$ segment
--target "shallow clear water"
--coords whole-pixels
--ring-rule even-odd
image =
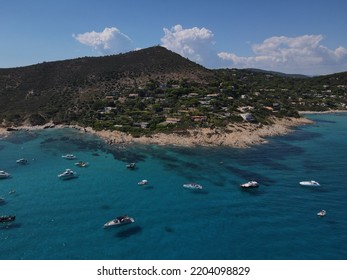
[[[54,129],[35,132],[15,132],[11,137],[0,140],[0,170],[5,170],[12,174],[12,178],[0,180],[0,195],[7,202],[0,204],[0,215],[16,215],[16,221],[9,225],[0,225],[0,258],[13,260],[26,259],[40,260],[45,259],[136,259],[158,260],[181,259],[345,259],[347,255],[347,221],[345,217],[347,209],[346,167],[347,145],[347,114],[331,115],[310,115],[316,124],[299,128],[289,135],[269,139],[269,143],[247,149],[217,148],[185,148],[148,146],[110,147],[96,137],[68,129]],[[121,227],[104,229],[104,223],[122,214],[127,214],[135,218],[135,223]],[[89,162],[90,166],[86,168],[74,167],[75,161],[64,160],[61,155],[72,152],[81,160]],[[56,176],[67,168],[71,168],[79,173],[78,179],[61,181]],[[253,179],[261,183],[258,189],[242,190],[239,184]],[[195,182],[203,185],[203,191],[194,191],[182,188],[182,183]],[[321,187],[300,187],[299,180],[319,180]],[[29,160],[29,165],[18,165],[15,160],[23,157]],[[125,167],[126,163],[136,161],[138,169],[130,170]],[[318,218],[316,214],[322,209],[328,210],[325,218]],[[136,185],[141,179],[147,179],[150,183],[145,186]],[[8,194],[12,190],[16,190],[16,194]]]

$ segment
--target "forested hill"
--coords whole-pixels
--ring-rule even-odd
[[[213,76],[211,71],[180,56],[162,47],[149,48],[118,55],[99,57],[87,57],[69,60],[43,63],[31,66],[6,69],[0,69],[0,118],[8,120],[23,120],[33,114],[39,114],[47,119],[52,118],[61,121],[69,121],[69,115],[65,116],[61,109],[70,111],[75,107],[81,107],[86,102],[96,101],[111,93],[129,91],[141,87],[145,87],[149,82],[166,83],[171,80],[181,81],[186,79],[203,83]]]
[[[46,62],[32,66],[4,69],[0,69],[0,117],[3,126],[18,125],[25,123],[41,124],[51,121],[58,123],[74,123],[82,125],[89,125],[97,129],[107,128],[142,134],[165,130],[182,129],[194,126],[224,126],[227,122],[242,121],[241,114],[250,113],[256,122],[266,122],[269,116],[296,116],[298,110],[315,110],[346,109],[346,99],[347,73],[340,73],[332,75],[309,78],[300,76],[296,77],[251,69],[246,70],[230,69],[209,70],[162,47],[157,46],[123,54],[100,57],[88,57],[52,62]]]

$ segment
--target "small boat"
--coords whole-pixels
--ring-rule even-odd
[[[239,185],[243,188],[255,188],[259,187],[259,183],[255,181],[250,181],[246,183]]]
[[[17,160],[16,159],[16,163],[24,165],[28,163],[28,161],[26,159],[22,158]]]
[[[66,179],[70,179],[78,177],[78,174],[72,170],[70,169],[66,169],[64,172],[58,175],[58,178],[66,180]]]
[[[131,169],[135,169],[136,165],[136,163],[130,163],[126,165],[126,168]]]
[[[76,156],[72,154],[65,154],[67,155],[63,155],[62,158],[72,160],[72,159],[76,159]]]
[[[316,214],[320,217],[322,217],[326,215],[326,210],[322,210]]]
[[[10,173],[4,171],[0,171],[0,179],[10,178],[9,177],[11,176]]]
[[[201,190],[203,188],[202,185],[195,183],[187,183],[183,184],[184,189],[185,188],[192,189],[197,189]]]
[[[0,216],[0,223],[2,223],[11,222],[15,220],[16,216]]]
[[[87,162],[80,161],[74,164],[77,166],[80,167],[86,167],[90,164]]]
[[[104,228],[106,228],[114,226],[119,226],[128,224],[133,223],[134,223],[134,219],[130,217],[127,215],[122,215],[124,216],[120,216],[104,224]]]
[[[7,193],[11,195],[16,193],[16,190],[11,190]]]
[[[320,185],[317,181],[311,180],[309,181],[301,181],[299,184],[302,186],[320,186]]]
[[[138,185],[144,185],[148,184],[148,180],[143,179],[143,181],[142,179],[139,183],[138,181]]]

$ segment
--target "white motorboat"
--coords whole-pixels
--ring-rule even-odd
[[[72,160],[72,159],[76,159],[76,156],[72,154],[65,154],[67,155],[63,155],[62,158]]]
[[[316,216],[323,217],[326,215],[326,210],[322,210],[316,214],[318,215]]]
[[[320,185],[317,181],[311,180],[309,181],[301,181],[300,184],[302,186],[320,186]]]
[[[148,184],[148,180],[143,179],[143,181],[142,179],[139,183],[138,181],[138,185],[144,185]]]
[[[104,224],[104,228],[106,228],[114,226],[119,226],[128,224],[133,223],[134,223],[135,220],[127,215],[122,215],[124,216],[120,216]]]
[[[9,177],[11,176],[10,173],[4,171],[0,171],[0,179],[10,178]]]
[[[17,160],[16,159],[16,163],[24,165],[28,163],[28,161],[26,159],[22,158]]]
[[[77,166],[80,167],[86,167],[90,164],[87,162],[80,161],[74,164]]]
[[[259,183],[255,181],[250,181],[246,183],[239,185],[243,188],[255,188],[259,187]]]
[[[200,190],[203,189],[202,185],[195,183],[187,183],[183,184],[184,189],[185,188],[192,189],[196,189]]]
[[[72,170],[70,169],[66,169],[64,172],[58,175],[58,178],[66,180],[66,179],[70,179],[78,177],[78,174]]]
[[[134,163],[130,163],[125,166],[129,169],[135,169],[136,167],[136,163],[132,162]]]

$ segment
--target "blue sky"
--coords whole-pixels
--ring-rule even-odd
[[[288,1],[270,0],[257,1],[231,0],[181,0],[169,1],[157,0],[129,1],[107,0],[62,0],[58,1],[42,0],[17,0],[5,1],[1,0],[0,17],[0,68],[24,66],[49,61],[61,60],[86,56],[98,56],[108,54],[115,54],[157,45],[161,45],[209,68],[258,68],[283,72],[316,75],[347,71],[347,18],[346,14],[347,4],[345,0]]]

